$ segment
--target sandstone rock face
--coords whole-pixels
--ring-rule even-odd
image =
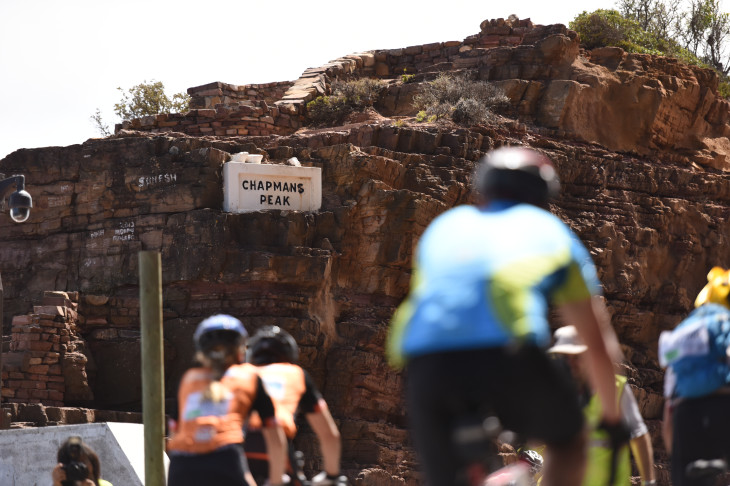
[[[517,110],[520,120],[466,129],[397,126],[387,122],[281,135],[202,137],[120,130],[114,137],[64,148],[20,150],[0,161],[3,173],[24,173],[35,204],[29,221],[20,226],[0,217],[0,268],[3,278],[5,319],[29,313],[48,289],[78,292],[79,351],[88,359],[84,375],[76,373],[79,394],[92,393],[95,408],[138,410],[141,401],[137,251],[154,250],[162,254],[166,392],[172,413],[177,382],[192,360],[192,332],[200,319],[221,311],[241,317],[250,331],[269,323],[290,330],[301,346],[301,360],[321,388],[343,433],[343,464],[351,480],[368,485],[418,484],[417,463],[409,444],[402,396],[403,376],[386,365],[383,354],[388,320],[409,288],[411,259],[419,236],[434,217],[453,206],[473,201],[469,184],[474,165],[486,151],[507,144],[524,144],[545,152],[556,164],[564,190],[551,209],[569,224],[586,243],[598,267],[611,317],[627,355],[626,373],[653,434],[664,485],[667,459],[657,434],[663,374],[655,356],[658,335],[684,318],[712,265],[730,266],[725,250],[730,228],[730,183],[726,171],[728,104],[716,97],[716,79],[707,72],[650,56],[629,55],[615,48],[581,52],[576,35],[563,26],[534,26],[528,21],[484,22],[480,34],[464,40],[359,54],[305,73],[305,82],[290,84],[299,100],[291,113],[299,115],[303,97],[325,88],[327,79],[364,72],[398,77],[406,66],[424,80],[443,69],[476,69],[480,77],[502,85]],[[240,151],[265,155],[264,163],[282,163],[294,156],[304,165],[323,168],[323,207],[316,213],[278,211],[232,214],[222,212],[221,164]],[[408,113],[413,86],[393,84],[385,103],[392,113]],[[316,441],[305,426],[296,444],[311,458],[318,458]],[[69,369],[84,361],[71,350]],[[154,120],[139,129],[162,129]]]
[[[317,68],[309,68],[295,82],[250,86],[236,86],[218,82],[191,89],[197,107],[206,107],[185,114],[163,115],[125,122],[119,128],[158,132],[182,132],[198,136],[287,135],[301,127],[305,120],[307,102],[330,91],[332,81],[372,76],[394,82],[403,74],[413,75],[418,83],[392,83],[379,107],[387,115],[415,115],[412,101],[420,83],[426,82],[442,72],[477,72],[480,79],[495,83],[503,88],[523,121],[548,130],[602,146],[614,151],[628,151],[655,156],[660,152],[671,151],[690,158],[699,165],[725,170],[729,167],[730,104],[717,94],[718,78],[714,71],[682,64],[675,59],[628,53],[616,47],[599,48],[589,52],[580,49],[580,39],[576,33],[559,24],[547,26],[535,25],[528,19],[489,19],[481,23],[480,32],[461,41],[452,41],[348,55]],[[272,95],[288,87],[281,99],[268,106]]]
[[[153,136],[139,136],[88,142],[78,147],[20,150],[2,161],[5,172],[24,172],[37,203],[29,222],[19,226],[0,220],[5,242],[0,250],[7,315],[24,314],[48,287],[78,290],[81,333],[96,365],[92,388],[98,408],[130,409],[140,402],[137,261],[138,250],[160,250],[163,266],[167,393],[172,403],[178,378],[192,360],[191,333],[201,318],[219,311],[241,316],[249,329],[275,323],[292,332],[302,347],[302,360],[322,389],[342,430],[347,471],[367,484],[416,483],[415,458],[408,445],[401,376],[384,362],[383,345],[391,312],[408,290],[411,257],[419,235],[433,218],[448,208],[471,200],[468,184],[474,164],[483,152],[501,144],[523,142],[544,151],[557,163],[564,191],[552,209],[572,226],[591,250],[600,272],[613,320],[630,360],[626,370],[647,420],[660,418],[662,376],[655,357],[658,332],[672,327],[687,313],[710,265],[723,264],[723,248],[727,244],[730,183],[724,174],[704,171],[676,157],[663,160],[616,154],[599,147],[541,136],[516,125],[455,131],[372,125],[345,130],[241,141]],[[289,157],[323,168],[323,209],[316,213],[275,211],[240,214],[223,214],[220,167],[229,154],[244,150]],[[316,445],[304,431],[299,447],[314,452]]]
[[[516,48],[508,46],[485,50],[479,57],[477,64],[481,79],[495,82],[503,87],[522,118],[543,127],[556,130],[588,142],[594,142],[615,151],[634,151],[645,155],[668,151],[684,154],[700,165],[722,169],[728,169],[729,143],[727,137],[730,133],[728,102],[717,95],[717,76],[713,71],[681,64],[677,60],[648,55],[628,54],[617,48],[601,48],[587,53],[579,49],[579,38],[570,30],[536,28]]]

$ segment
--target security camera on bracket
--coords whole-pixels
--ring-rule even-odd
[[[5,179],[4,174],[0,174],[0,178],[4,179],[0,181],[0,201],[4,200],[9,194],[8,201],[8,205],[11,219],[17,223],[21,223],[27,221],[30,215],[30,210],[32,207],[32,200],[31,196],[25,189],[25,175],[14,175]],[[16,190],[11,193],[14,188]]]

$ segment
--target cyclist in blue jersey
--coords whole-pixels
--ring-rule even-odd
[[[708,283],[697,296],[694,310],[672,331],[664,331],[659,338],[659,361],[666,368],[664,389],[665,399],[663,425],[664,440],[668,450],[671,454],[672,484],[676,486],[690,485],[699,486],[716,484],[714,477],[691,477],[686,467],[695,461],[721,459],[730,462],[730,357],[730,271],[714,266],[707,275]]]
[[[617,411],[612,357],[618,359],[620,352],[600,296],[600,285],[589,253],[567,225],[547,210],[548,202],[560,189],[553,163],[543,154],[527,148],[505,147],[491,152],[480,162],[473,181],[480,200],[477,206],[459,206],[437,217],[422,235],[415,255],[410,294],[394,314],[387,344],[388,360],[396,367],[406,366],[406,400],[414,444],[429,486],[464,484],[460,462],[452,444],[452,431],[462,417],[496,415],[505,428],[548,445],[543,486],[579,486],[584,470],[586,440],[577,392],[565,370],[544,353],[551,340],[547,306],[554,305],[567,323],[575,326],[586,346],[592,384],[603,404],[602,426],[615,443],[624,442],[628,437]]]

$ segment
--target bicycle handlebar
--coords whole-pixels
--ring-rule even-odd
[[[696,460],[688,464],[685,469],[685,476],[690,479],[712,478],[720,475],[726,473],[728,469],[728,465],[724,459],[715,459],[707,460],[699,459],[701,460]]]

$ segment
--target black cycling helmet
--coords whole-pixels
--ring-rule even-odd
[[[532,149],[521,147],[502,147],[491,152],[484,156],[476,170],[474,184],[476,192],[489,199],[501,199],[514,200],[531,204],[541,207],[546,207],[549,200],[558,194],[560,187],[556,171],[550,159],[544,155]]]
[[[258,330],[253,336],[249,342],[247,357],[247,361],[255,365],[262,365],[281,362],[296,363],[298,359],[299,352],[297,344],[293,337],[287,332],[276,326],[267,326]]]
[[[520,450],[518,454],[518,459],[526,464],[530,467],[530,471],[533,475],[537,473],[542,469],[544,460],[541,454],[536,451],[532,450]]]
[[[193,336],[196,349],[204,353],[209,350],[218,345],[232,345],[239,346],[244,344],[248,335],[241,321],[236,318],[229,315],[219,314],[207,318],[199,324]]]

